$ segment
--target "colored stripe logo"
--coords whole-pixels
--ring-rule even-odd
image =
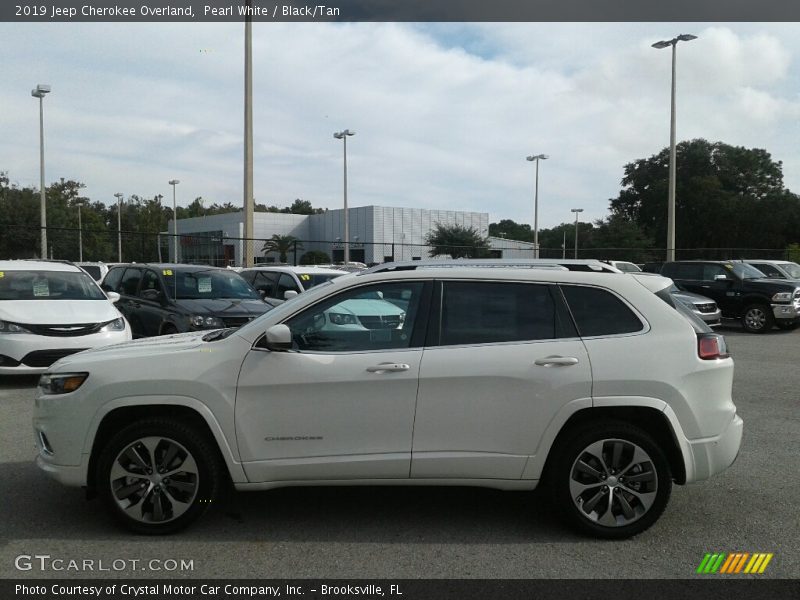
[[[706,553],[703,559],[697,568],[695,573],[702,574],[763,574],[774,555],[773,553],[756,553],[738,552],[736,553]]]

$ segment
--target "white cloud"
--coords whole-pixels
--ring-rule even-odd
[[[533,168],[524,156],[542,152],[552,156],[540,166],[540,224],[545,227],[571,220],[570,207],[584,207],[587,220],[605,216],[609,198],[617,194],[624,163],[656,153],[669,142],[670,51],[651,49],[652,42],[685,31],[700,37],[678,47],[678,138],[699,137],[767,148],[777,160],[784,160],[787,185],[800,192],[800,157],[798,123],[800,29],[799,25],[599,24],[497,24],[416,26],[403,24],[309,24],[259,23],[254,25],[255,194],[258,202],[287,205],[297,196],[333,208],[341,202],[341,144],[331,133],[347,127],[358,132],[348,143],[350,203],[489,211],[492,219],[532,220]],[[185,204],[198,195],[215,202],[242,202],[242,24],[48,24],[0,24],[0,44],[15,51],[4,73],[0,117],[0,167],[22,184],[38,184],[38,110],[28,91],[37,83],[51,83],[54,92],[45,99],[48,180],[66,176],[86,182],[88,195],[97,201],[112,198],[115,191],[145,195],[168,194],[167,180],[180,178],[179,201]]]

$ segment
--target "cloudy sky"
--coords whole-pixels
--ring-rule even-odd
[[[669,143],[670,51],[650,48],[653,42],[687,32],[700,38],[678,46],[678,140],[697,138],[765,149],[784,164],[785,184],[800,193],[800,24],[612,24],[371,24],[254,23],[255,201],[285,207],[298,197],[325,208],[342,205],[342,145],[331,133],[348,127],[358,133],[348,143],[350,206],[375,204],[489,212],[492,222],[503,218],[532,223],[534,168],[525,155],[543,153],[551,157],[540,165],[540,228],[571,221],[570,207],[582,207],[591,220],[606,216],[609,198],[617,196],[625,163],[656,153]],[[53,86],[45,101],[46,181],[65,177],[84,182],[90,199],[111,203],[115,192],[172,198],[168,179],[179,178],[178,203],[184,205],[200,195],[208,202],[242,203],[243,24],[0,23],[0,167],[16,184],[39,187],[38,102],[29,93],[38,82]]]

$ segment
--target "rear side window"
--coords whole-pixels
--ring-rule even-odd
[[[599,288],[583,286],[562,286],[562,290],[571,311],[580,335],[585,337],[613,335],[637,332],[643,330],[643,325],[641,321],[628,306],[612,293]]]
[[[547,339],[557,338],[557,320],[554,302],[547,286],[534,284],[481,282],[444,282],[443,287],[440,339],[440,345],[454,345],[492,343]]]

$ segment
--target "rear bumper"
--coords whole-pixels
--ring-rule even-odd
[[[684,446],[687,475],[687,483],[699,481],[706,479],[725,470],[732,465],[739,453],[743,431],[743,421],[737,414],[719,436],[694,440],[685,440]]]

